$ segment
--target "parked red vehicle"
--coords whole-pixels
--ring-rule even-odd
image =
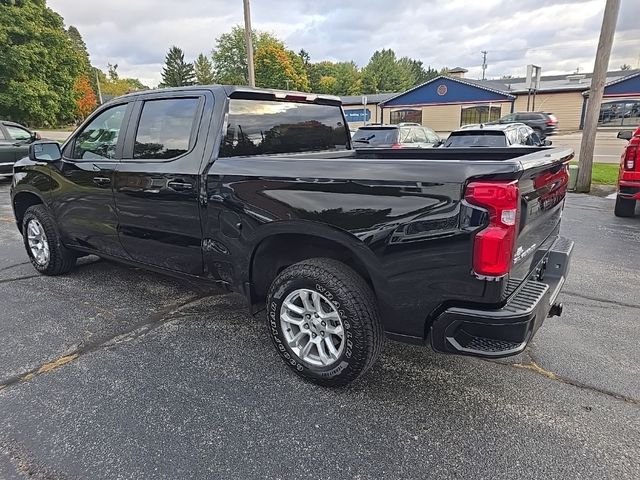
[[[616,216],[621,217],[629,217],[634,215],[635,211],[636,201],[640,199],[640,126],[635,131],[629,130],[619,132],[617,138],[623,139],[629,141],[622,155],[620,166],[618,182],[618,192],[614,211]]]

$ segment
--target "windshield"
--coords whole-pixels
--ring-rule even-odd
[[[505,147],[507,146],[505,134],[501,131],[463,131],[459,132],[452,132],[443,147]]]
[[[396,143],[398,135],[398,128],[360,128],[354,135],[352,139],[355,148],[366,146],[374,146],[391,144]]]

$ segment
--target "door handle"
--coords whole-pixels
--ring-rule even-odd
[[[191,190],[193,187],[193,185],[189,183],[177,181],[171,181],[167,183],[168,187],[174,190],[179,191]]]
[[[93,180],[94,183],[99,186],[103,186],[107,185],[111,183],[111,179],[107,177],[94,177]]]

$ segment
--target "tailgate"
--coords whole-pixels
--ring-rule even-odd
[[[519,180],[520,204],[519,232],[515,243],[513,264],[510,275],[511,285],[518,284],[526,279],[538,266],[548,250],[559,235],[560,222],[568,184],[568,162],[573,156],[573,151],[555,149],[541,157],[537,154],[520,158],[523,169],[523,173]]]

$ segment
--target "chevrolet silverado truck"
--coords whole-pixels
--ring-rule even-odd
[[[568,271],[573,242],[558,235],[568,182],[567,165],[573,155],[572,150],[541,147],[512,148],[386,149],[352,150],[348,127],[338,98],[329,96],[225,86],[209,86],[141,92],[119,97],[95,111],[62,146],[53,142],[34,142],[27,157],[16,163],[11,190],[13,212],[34,269],[47,276],[69,273],[78,257],[91,254],[172,275],[224,285],[245,297],[251,313],[264,315],[269,336],[286,364],[302,377],[325,386],[345,385],[360,376],[377,360],[384,338],[430,346],[438,352],[493,358],[521,353],[546,318],[562,313],[557,298]]]

